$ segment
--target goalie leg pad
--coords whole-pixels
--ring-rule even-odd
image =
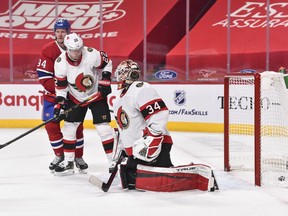
[[[186,165],[168,168],[146,166],[142,165],[138,165],[137,168],[136,189],[148,191],[169,192],[179,191],[192,190],[196,189],[204,191],[210,191],[214,186],[214,179],[212,176],[212,169],[208,166],[201,164],[194,164],[192,165]]]

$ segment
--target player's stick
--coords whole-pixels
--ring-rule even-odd
[[[102,191],[107,192],[112,184],[113,181],[117,173],[118,169],[118,165],[122,162],[125,157],[125,153],[124,150],[122,150],[118,159],[116,163],[115,167],[110,176],[106,184],[105,182],[104,182],[100,179],[93,175],[90,176],[89,181],[92,184],[97,187],[101,189]]]
[[[50,122],[56,120],[57,117],[53,117],[37,126],[24,133],[13,139],[5,143],[0,145],[0,149],[1,149],[20,139],[25,136],[40,128]],[[72,111],[78,108],[82,105],[90,101],[90,100],[94,100],[102,95],[100,94],[102,93],[98,92],[97,93],[90,96],[80,103],[75,105],[64,111],[64,115],[67,114]]]
[[[121,148],[119,145],[119,140],[120,134],[118,128],[114,128],[114,131],[116,135],[115,140],[116,138],[116,141],[113,146],[112,161],[114,161],[118,159],[119,157],[119,155]]]

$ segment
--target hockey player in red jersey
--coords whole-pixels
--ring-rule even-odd
[[[74,173],[74,165],[73,163],[75,155],[76,133],[77,128],[84,120],[88,108],[91,110],[93,118],[93,123],[96,127],[98,134],[100,137],[109,162],[112,162],[112,157],[114,141],[114,131],[109,124],[111,120],[110,112],[107,100],[107,95],[111,93],[111,80],[112,62],[105,52],[96,50],[96,49],[84,46],[83,40],[75,33],[73,33],[65,36],[64,43],[67,48],[66,52],[61,54],[57,59],[54,66],[56,82],[56,98],[58,103],[54,108],[54,115],[64,119],[64,125],[62,130],[64,138],[63,139],[65,160],[55,168],[55,174],[61,175],[64,174],[66,175]],[[95,96],[93,100],[81,107],[70,112],[65,117],[61,114],[65,109],[80,103],[91,96]],[[63,104],[68,97],[69,99],[67,105]]]
[[[125,162],[120,165],[120,175],[123,189],[134,189],[156,191],[175,191],[196,189],[205,190],[214,190],[214,181],[212,169],[209,166],[201,164],[192,164],[174,167],[171,161],[170,152],[173,145],[172,139],[166,127],[168,120],[169,111],[164,101],[150,84],[139,80],[141,72],[137,63],[131,60],[125,60],[118,65],[115,74],[118,84],[118,88],[113,106],[115,118],[117,122],[120,136],[119,140],[124,148],[128,158]]]
[[[54,63],[58,56],[63,52],[65,52],[66,48],[64,44],[64,38],[66,34],[69,34],[70,30],[70,25],[67,19],[60,19],[55,22],[53,31],[54,29],[55,40],[50,42],[43,46],[37,67],[38,78],[40,83],[44,88],[44,95],[42,119],[44,122],[53,117],[54,111],[54,106],[56,103],[55,87],[54,72]],[[58,164],[64,160],[63,143],[63,138],[61,130],[59,121],[53,121],[46,124],[45,128],[49,138],[50,143],[55,154],[55,159],[49,164],[49,169],[53,172]],[[77,134],[76,153],[75,160],[77,167],[83,170],[87,169],[88,167],[87,163],[82,159],[83,153],[84,140],[83,137],[83,124],[80,124],[77,130]]]

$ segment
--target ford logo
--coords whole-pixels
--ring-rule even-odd
[[[243,69],[239,72],[242,73],[254,73],[257,71],[253,69]]]
[[[155,74],[155,76],[157,79],[164,80],[170,80],[175,79],[178,75],[175,71],[169,70],[159,70],[161,71],[157,71]]]

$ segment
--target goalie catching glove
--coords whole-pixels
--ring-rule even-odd
[[[164,138],[161,132],[155,130],[150,127],[146,127],[143,131],[143,137],[135,141],[132,150],[133,155],[137,158],[144,161],[150,162],[156,159],[160,153],[161,152],[162,142]]]
[[[66,117],[65,110],[66,108],[64,102],[65,102],[65,98],[61,97],[56,97],[57,104],[55,104],[54,109],[54,116],[55,120],[60,122],[62,120]]]

